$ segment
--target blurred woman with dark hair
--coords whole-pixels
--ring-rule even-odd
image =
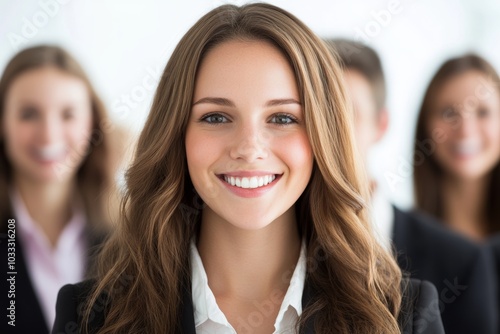
[[[465,55],[445,62],[439,69],[429,84],[419,113],[416,134],[414,161],[414,184],[417,208],[427,212],[437,217],[452,229],[476,241],[483,241],[500,230],[500,79],[494,68],[484,59],[476,55]]]

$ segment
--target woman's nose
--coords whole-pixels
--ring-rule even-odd
[[[256,125],[247,125],[235,131],[236,133],[230,152],[231,159],[241,159],[247,162],[251,163],[257,160],[267,158],[268,154],[268,136],[265,131],[265,129],[260,128]]]
[[[49,117],[45,117],[39,124],[39,139],[42,144],[50,144],[55,142],[59,142],[62,135],[62,131],[63,131],[61,122],[57,119]]]
[[[457,129],[458,134],[462,137],[468,136],[472,134],[476,131],[477,127],[477,120],[473,113],[463,113],[460,118]]]

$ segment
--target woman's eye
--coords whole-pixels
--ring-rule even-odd
[[[487,117],[488,117],[490,113],[488,109],[479,109],[477,113],[478,117],[482,118]]]
[[[446,108],[446,109],[442,111],[441,115],[444,120],[448,120],[452,119],[452,120],[456,118],[458,116],[458,112],[454,109],[450,107],[451,108]]]
[[[32,107],[26,107],[21,110],[20,115],[21,120],[31,120],[36,119],[36,118],[38,115],[36,108]]]
[[[217,124],[226,123],[230,121],[224,116],[220,114],[210,114],[201,118],[201,121],[212,124]]]
[[[63,116],[62,114],[63,120],[69,120],[73,119],[74,115],[74,112],[70,109],[68,108],[63,111]]]
[[[284,125],[288,124],[297,123],[297,120],[293,116],[285,114],[280,114],[272,116],[271,121],[271,123],[275,123],[279,125]]]

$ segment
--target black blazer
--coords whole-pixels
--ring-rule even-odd
[[[495,264],[495,268],[497,272],[500,272],[500,234],[495,235],[489,239],[488,244],[488,245],[493,253]]]
[[[495,266],[495,276],[497,284],[497,304],[500,308],[500,288],[497,283],[500,283],[500,234],[498,234],[494,236],[488,241],[488,248],[492,253],[494,258]],[[500,321],[500,310],[499,308],[498,318]],[[500,331],[500,323],[499,325],[499,333]]]
[[[432,282],[436,287],[438,292],[440,309],[444,327],[447,334],[482,334],[497,333],[497,314],[495,296],[496,290],[491,255],[483,248],[448,230],[431,217],[415,212],[403,212],[394,207],[394,229],[393,242],[397,252],[397,259],[401,269],[409,272],[411,277]]]
[[[15,327],[8,324],[7,311],[11,299],[7,298],[7,293],[10,289],[10,283],[6,280],[12,275],[7,275],[8,270],[7,265],[8,264],[7,239],[6,234],[2,232],[0,240],[0,252],[2,264],[2,271],[0,274],[0,290],[2,294],[2,298],[0,298],[0,308],[6,314],[2,314],[2,320],[0,323],[0,333],[19,334],[49,334],[49,326],[46,322],[42,312],[42,309],[27,270],[26,262],[23,252],[22,241],[16,233],[15,262],[15,269],[17,273],[15,276],[15,300],[15,318]],[[93,232],[87,229],[88,250],[89,258],[87,265],[87,270],[98,245],[105,239],[105,234]]]
[[[444,333],[437,302],[437,291],[431,283],[411,279],[402,299],[404,307],[401,312],[400,322],[403,329],[401,333],[408,334],[412,333],[427,334],[439,334]],[[85,281],[75,285],[67,285],[60,289],[56,308],[57,314],[52,334],[76,334],[81,323],[84,306],[95,281]],[[191,291],[184,291],[180,322],[183,334],[196,334],[194,320],[194,315]],[[104,323],[105,312],[104,303],[100,306],[96,303],[92,309],[91,320],[88,325],[89,333],[95,333]],[[307,305],[314,293],[306,282],[302,300],[303,306]],[[314,334],[312,320],[307,325],[303,334]],[[105,297],[97,299],[105,302]]]

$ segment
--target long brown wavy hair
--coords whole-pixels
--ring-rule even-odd
[[[284,54],[292,66],[299,88],[308,136],[315,159],[312,176],[296,207],[301,232],[307,243],[309,262],[307,280],[316,293],[311,304],[304,309],[297,325],[301,331],[307,319],[314,317],[315,333],[400,333],[397,320],[401,302],[400,282],[401,273],[392,257],[377,244],[371,233],[365,210],[366,182],[355,157],[351,126],[351,111],[347,106],[340,70],[328,47],[307,27],[290,13],[269,4],[251,4],[243,6],[223,5],[203,16],[181,39],[167,64],[155,95],[151,111],[140,136],[134,160],[126,175],[127,192],[122,205],[122,217],[117,231],[105,246],[101,257],[97,282],[84,314],[83,327],[93,318],[92,308],[103,293],[109,297],[104,324],[98,333],[181,333],[180,321],[182,298],[186,290],[190,291],[190,241],[199,229],[201,207],[188,174],[185,147],[185,134],[191,110],[197,69],[207,51],[229,40],[263,40],[271,43]]]
[[[472,54],[468,54],[463,56],[450,59],[442,65],[432,79],[425,93],[418,117],[414,150],[414,171],[413,178],[416,207],[441,219],[444,219],[443,204],[443,196],[440,182],[445,172],[440,166],[433,155],[423,151],[422,144],[433,140],[427,126],[429,118],[433,110],[435,98],[444,84],[455,77],[466,72],[475,71],[483,73],[493,84],[498,95],[500,92],[500,78],[493,66],[480,56]],[[491,178],[487,195],[486,214],[488,225],[488,234],[493,234],[500,231],[500,160],[491,172]]]
[[[88,153],[79,167],[77,173],[77,185],[84,205],[86,216],[89,226],[97,233],[104,233],[112,220],[118,218],[118,203],[115,182],[115,178],[121,155],[124,150],[119,142],[124,132],[113,126],[108,117],[104,105],[100,100],[81,66],[68,52],[57,46],[42,45],[22,50],[13,57],[7,65],[0,80],[0,129],[3,129],[3,118],[6,96],[11,85],[18,76],[28,71],[44,67],[54,67],[83,81],[87,87],[91,102],[93,122],[92,135],[89,141]],[[9,189],[12,185],[12,167],[6,155],[3,135],[0,130],[0,219],[0,232],[5,232],[7,228],[7,219],[14,218],[9,197]],[[66,168],[74,168],[71,166],[62,166],[61,173]]]

